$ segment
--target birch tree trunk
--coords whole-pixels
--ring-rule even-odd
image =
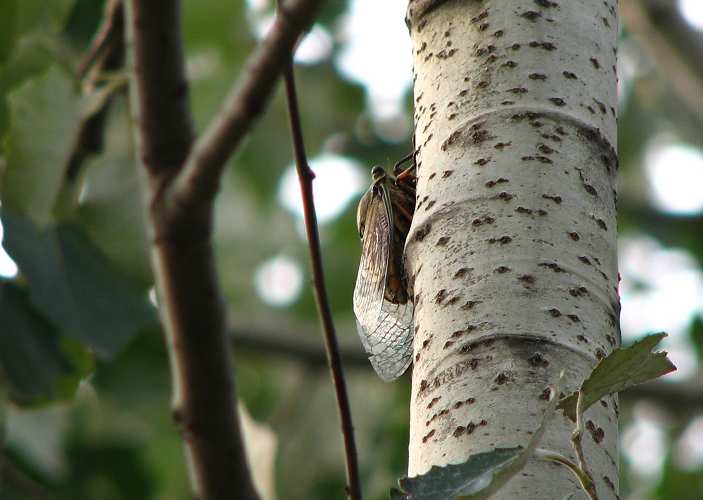
[[[619,345],[615,202],[616,150],[616,45],[618,24],[616,0],[410,0],[408,14],[414,57],[415,140],[418,152],[418,201],[405,252],[416,307],[409,457],[409,476],[425,473],[432,466],[461,462],[474,453],[526,444],[540,422],[550,385],[565,370],[562,392],[575,390],[599,359]],[[585,414],[584,454],[600,498],[617,498],[617,400],[609,396]],[[540,499],[585,498],[571,472],[559,465],[533,460],[494,497],[504,499]],[[550,424],[541,446],[554,449],[576,460],[569,441],[574,425],[559,412]]]

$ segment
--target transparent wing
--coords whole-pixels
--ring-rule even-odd
[[[364,195],[370,197],[367,206],[364,234],[362,240],[362,252],[353,300],[358,331],[363,345],[375,370],[384,381],[390,381],[402,375],[408,367],[412,359],[412,343],[413,305],[410,301],[404,304],[394,304],[384,298],[393,235],[392,210],[387,191],[380,189],[371,189]]]

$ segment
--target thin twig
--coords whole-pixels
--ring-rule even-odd
[[[291,0],[282,6],[272,27],[255,54],[250,57],[242,76],[229,95],[222,111],[210,125],[195,145],[175,185],[176,207],[187,211],[190,203],[197,204],[214,196],[218,189],[220,178],[227,161],[264,110],[295,43],[301,32],[310,25],[322,0]]]
[[[124,27],[124,12],[122,4],[122,0],[108,0],[105,4],[103,18],[102,22],[95,35],[90,47],[82,59],[78,69],[78,74],[81,78],[85,77],[90,68],[93,67],[97,60],[104,58],[106,53],[112,52],[116,46],[120,45],[123,41]]]
[[[82,62],[78,71],[80,76],[84,79],[83,90],[84,96],[95,90],[96,82],[106,73],[114,71],[121,67],[124,62],[124,10],[121,0],[109,0],[106,4],[102,23],[97,32],[92,44]],[[111,94],[104,101],[101,107],[93,113],[83,118],[76,136],[73,149],[70,154],[64,171],[67,182],[72,183],[77,180],[82,166],[89,157],[98,153],[102,150],[107,116],[112,98]]]
[[[595,489],[595,485],[587,468],[582,447],[582,438],[584,433],[583,414],[583,391],[578,390],[578,395],[576,409],[576,425],[571,437],[572,445],[577,457],[578,467],[581,472],[583,477],[589,479],[586,481],[582,480],[580,475],[579,477],[586,492],[591,500],[597,500],[597,493]]]
[[[155,2],[148,0],[131,0],[127,5],[128,46],[132,55],[131,105],[134,122],[139,125],[140,161],[150,176],[148,190],[150,224],[154,270],[160,296],[160,312],[166,333],[173,380],[173,417],[181,432],[187,451],[193,489],[200,500],[240,499],[245,500],[258,499],[246,459],[241,428],[235,405],[236,396],[230,347],[226,334],[225,309],[216,273],[212,244],[213,222],[213,199],[198,205],[196,209],[175,218],[166,207],[170,204],[165,187],[183,166],[192,141],[192,122],[189,109],[180,30],[180,4],[178,0]]]
[[[328,362],[335,390],[345,449],[347,480],[347,493],[352,500],[361,500],[362,496],[360,482],[356,449],[350,407],[340,354],[325,282],[313,192],[313,184],[314,175],[307,161],[296,93],[292,60],[292,55],[284,71],[284,75],[294,153],[304,209],[304,216],[310,255],[313,279],[313,287],[324,336]]]
[[[583,490],[588,494],[590,499],[594,500],[594,498],[589,491],[593,491],[594,487],[592,480],[578,465],[574,463],[565,456],[553,450],[542,449],[538,448],[534,453],[535,458],[544,461],[557,463],[566,466],[577,478]]]

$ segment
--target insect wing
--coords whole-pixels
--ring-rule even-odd
[[[391,381],[404,373],[412,359],[412,341],[413,305],[409,300],[404,304],[396,304],[384,299],[387,279],[387,272],[393,239],[392,210],[388,193],[382,185],[375,185],[363,197],[367,197],[362,244],[362,252],[353,301],[358,331],[363,345],[375,370],[384,381]]]

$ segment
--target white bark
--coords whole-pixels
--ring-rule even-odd
[[[574,390],[600,358],[619,344],[615,210],[616,138],[616,45],[618,24],[615,0],[445,0],[423,13],[430,1],[410,1],[408,13],[414,56],[415,139],[418,152],[418,203],[406,247],[406,258],[416,306],[413,381],[410,428],[409,476],[425,473],[431,466],[461,462],[472,454],[499,447],[524,446],[541,421],[547,387],[565,370],[564,392]],[[585,457],[601,498],[617,498],[617,400],[607,397],[586,413]],[[494,497],[504,499],[560,499],[569,494],[585,499],[574,476],[564,467],[533,460]],[[569,439],[574,425],[558,412],[540,446],[553,449],[575,460]]]

